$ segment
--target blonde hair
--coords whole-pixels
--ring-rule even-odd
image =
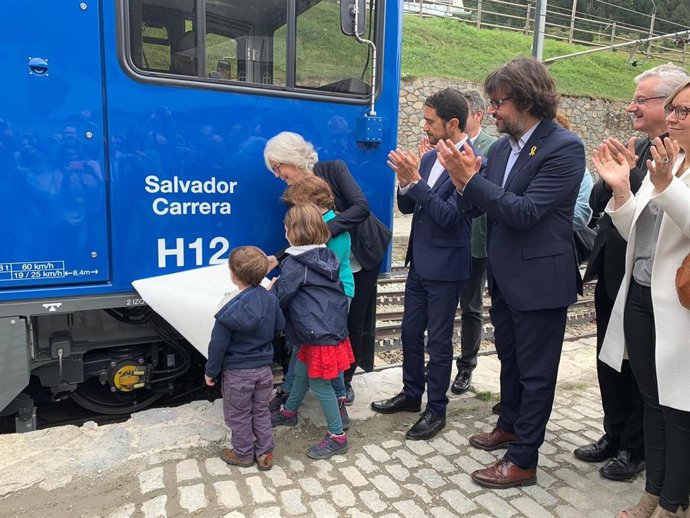
[[[663,104],[665,109],[672,104],[676,97],[684,90],[690,86],[690,77],[684,83],[679,85],[668,97]]]
[[[251,286],[258,286],[267,273],[269,264],[268,259],[264,252],[260,249],[254,246],[242,246],[233,249],[229,256],[228,263],[230,269],[237,279],[244,284]]]
[[[299,205],[294,205],[288,211],[285,217],[284,222],[286,229],[286,236],[291,246],[314,245],[318,245],[325,244],[331,236],[327,226],[323,219],[321,212],[312,202]]]
[[[330,185],[324,180],[315,176],[308,176],[288,187],[280,198],[289,205],[298,205],[308,203],[312,203],[321,209],[333,210],[335,207],[333,194]]]
[[[264,159],[267,169],[272,172],[271,162],[292,165],[310,175],[313,174],[313,168],[318,159],[318,155],[312,144],[304,139],[301,135],[291,132],[281,132],[267,141],[264,151]]]

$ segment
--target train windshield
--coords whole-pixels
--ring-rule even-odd
[[[372,65],[369,48],[341,32],[340,21],[340,2],[336,0],[210,0],[128,0],[127,9],[129,32],[129,58],[137,71],[145,76],[174,77],[178,79],[273,89],[329,92],[347,96],[365,96],[369,93]],[[376,42],[376,1],[370,0],[367,4],[363,37]]]

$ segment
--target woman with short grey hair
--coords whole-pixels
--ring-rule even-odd
[[[351,237],[351,253],[350,260],[355,282],[355,293],[348,316],[348,329],[355,362],[345,374],[345,382],[347,393],[347,404],[351,404],[354,398],[351,382],[355,370],[359,364],[366,370],[373,370],[373,347],[363,348],[363,338],[367,323],[371,324],[375,318],[375,304],[377,280],[381,264],[392,235],[390,230],[371,213],[366,197],[350,172],[345,162],[341,160],[319,162],[317,153],[312,144],[295,132],[281,132],[265,143],[264,158],[267,169],[290,186],[310,175],[314,175],[326,181],[333,191],[337,216],[327,223],[332,237],[348,231]]]

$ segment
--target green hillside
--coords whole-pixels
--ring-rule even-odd
[[[403,31],[402,68],[403,77],[435,77],[482,82],[488,73],[517,55],[531,56],[532,37],[508,31],[484,29],[479,30],[467,24],[452,20],[436,18],[420,18],[414,15],[404,15]],[[626,64],[629,54],[626,49],[615,52],[605,51],[559,61],[550,66],[560,92],[564,94],[619,100],[631,99],[634,89],[633,78],[643,71],[663,62],[650,60],[637,67]],[[546,39],[544,46],[544,59],[580,51],[590,48]],[[644,62],[644,56],[637,53],[634,58]]]

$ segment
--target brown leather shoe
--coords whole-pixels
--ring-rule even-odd
[[[243,459],[237,456],[236,452],[233,449],[223,448],[220,456],[223,461],[230,465],[233,465],[241,467],[249,467],[253,465],[255,459]]]
[[[492,451],[497,449],[506,448],[511,443],[517,441],[517,437],[514,433],[503,431],[496,427],[490,432],[485,432],[472,435],[469,439],[470,444],[475,447],[483,450]]]
[[[480,486],[489,488],[498,489],[534,485],[536,482],[536,468],[527,469],[523,469],[514,464],[505,457],[491,466],[486,468],[475,471],[471,474],[471,478]]]

